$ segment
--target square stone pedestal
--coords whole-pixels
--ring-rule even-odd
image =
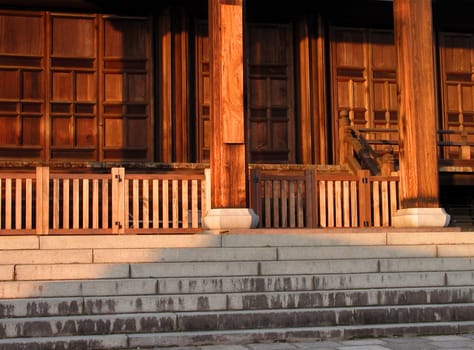
[[[256,228],[259,222],[259,218],[252,209],[244,208],[219,208],[209,210],[207,214],[203,218],[203,225],[205,229],[214,230],[226,229],[245,228]]]
[[[442,208],[407,208],[398,210],[392,217],[392,227],[445,227],[449,225],[450,219],[450,215]]]

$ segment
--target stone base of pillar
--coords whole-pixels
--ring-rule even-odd
[[[259,222],[259,218],[252,209],[244,208],[218,208],[209,210],[207,214],[203,218],[203,225],[205,229],[214,230],[229,229],[252,228],[256,228]]]
[[[392,227],[445,227],[449,225],[450,219],[450,215],[442,208],[409,208],[398,210],[392,217]]]

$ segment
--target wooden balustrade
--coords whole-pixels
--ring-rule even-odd
[[[395,175],[387,176],[372,176],[368,170],[362,170],[355,174],[333,174],[315,169],[311,169],[288,171],[267,171],[257,168],[251,170],[252,187],[250,200],[251,206],[260,217],[260,227],[270,228],[301,227],[387,227],[391,225],[391,216],[399,209],[398,190],[399,177]]]
[[[397,128],[356,128],[352,125],[346,110],[340,111],[339,126],[339,138],[341,142],[339,149],[339,160],[340,164],[347,164],[355,172],[361,169],[370,169],[373,175],[390,175],[397,167],[399,149]],[[438,138],[437,144],[438,148],[438,162],[440,172],[472,172],[474,168],[474,129],[463,129],[437,130]]]
[[[210,178],[208,169],[198,172],[174,171],[166,173],[127,173],[124,168],[112,168],[110,173],[80,173],[50,172],[49,167],[38,167],[35,172],[24,173],[0,172],[0,232],[4,234],[63,234],[67,233],[78,234],[82,233],[113,234],[132,233],[193,232],[201,229],[201,217],[210,207],[210,200],[208,192]]]
[[[81,173],[51,172],[48,167],[38,167],[35,172],[0,172],[0,234],[101,234],[195,232],[202,229],[201,218],[210,207],[209,169],[188,172],[172,171],[161,173],[126,172],[124,168],[112,168],[110,173]],[[355,175],[349,172],[320,170],[320,168],[299,166],[294,169],[276,169],[253,167],[250,171],[250,205],[260,217],[260,227],[272,228],[335,227],[387,227],[391,225],[391,217],[399,207],[398,192],[399,179],[397,175],[374,176],[367,170],[360,170]]]

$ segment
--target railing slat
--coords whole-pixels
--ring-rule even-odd
[[[102,186],[102,198],[101,196],[102,204],[102,229],[106,229],[110,228],[109,223],[109,211],[111,210],[110,206],[109,195],[109,180],[107,179],[103,179],[101,180]]]
[[[192,180],[191,185],[191,192],[192,190],[191,196],[192,200],[191,205],[191,215],[192,213],[191,220],[191,227],[196,229],[199,225],[198,220],[199,209],[198,204],[198,180]]]
[[[265,199],[265,227],[271,227],[271,207],[270,203],[271,197],[270,192],[271,194],[271,181],[265,181],[264,183],[265,189],[264,187]]]
[[[91,215],[92,213],[92,228],[94,229],[98,229],[99,227],[99,212],[100,214],[99,207],[99,180],[97,179],[93,179],[92,186],[92,210]]]
[[[5,228],[7,229],[11,229],[12,227],[12,180],[13,179],[10,178],[6,179],[6,181],[5,192],[6,190],[5,197],[5,216],[6,214],[5,221]]]
[[[335,200],[334,195],[334,181],[330,180],[331,181],[327,181],[327,199],[328,203],[327,207],[328,211],[328,227],[334,227],[335,225],[335,221],[334,204]]]
[[[80,198],[79,183],[79,179],[73,179],[73,209],[72,214],[73,220],[73,224],[72,228],[74,229],[78,229],[79,227],[79,210]]]
[[[273,221],[273,226],[275,227],[279,227],[280,225],[279,215],[280,207],[279,201],[280,197],[279,192],[279,181],[275,180],[272,182],[273,196],[273,205],[272,209]]]
[[[33,228],[32,218],[33,208],[33,183],[32,179],[28,178],[26,180],[26,190],[25,197],[26,201],[25,216],[25,227],[28,231],[29,230]],[[1,212],[1,199],[0,201],[0,214]],[[1,226],[1,214],[0,216],[0,228]],[[1,184],[0,186],[0,194],[1,192]]]
[[[390,208],[392,215],[398,210],[398,200],[397,181],[390,181]],[[390,224],[391,226],[391,221]]]
[[[122,214],[121,219],[123,222],[121,232],[124,233],[126,229],[130,229],[130,210],[129,206],[130,200],[130,190],[129,192],[130,180],[128,179],[124,179],[125,186],[124,189],[123,195],[124,199],[123,208],[123,216]]]
[[[302,180],[298,180],[297,185],[297,210],[298,214],[297,217],[298,227],[302,228],[303,226],[304,228],[304,220],[303,201],[303,182]]]
[[[133,179],[132,182],[132,204],[133,202],[132,211],[133,218],[132,223],[132,227],[135,228],[139,228],[139,222],[140,218],[139,209],[139,180],[137,179]]]
[[[188,212],[189,208],[188,199],[188,180],[184,179],[186,180],[182,180],[182,185],[181,200],[182,206],[181,204],[182,210],[182,227],[184,228],[188,228],[189,226],[189,221]]]
[[[388,185],[387,181],[383,181],[382,183],[381,181],[382,201],[382,225],[384,226],[388,226],[389,224],[389,215],[390,217],[389,204]]]
[[[320,213],[319,218],[320,216],[320,226],[323,227],[328,227],[327,212],[326,189],[327,185],[326,181],[322,180],[320,181],[319,182],[319,195]]]
[[[87,179],[83,179],[82,182],[82,220],[82,228],[85,229],[89,228],[89,180]]]
[[[285,228],[288,227],[288,181],[286,180],[282,180],[281,183],[281,227]]]
[[[372,184],[372,196],[373,216],[373,224],[376,228],[381,226],[380,214],[381,210],[380,205],[380,194],[379,181],[373,181]]]
[[[335,198],[335,223],[336,227],[342,227],[343,225],[343,213],[342,198],[342,194],[341,181],[335,181],[334,186],[335,184],[335,192],[334,190]]]
[[[343,226],[346,227],[350,227],[351,223],[351,213],[350,198],[349,181],[344,181],[342,182],[343,188],[343,206],[342,204],[344,217],[343,220]]]
[[[353,227],[358,227],[359,220],[358,209],[358,202],[357,195],[358,191],[357,186],[357,182],[355,181],[350,181],[351,205],[350,203],[351,213],[351,219],[350,226]]]
[[[52,228],[54,229],[58,229],[60,224],[60,183],[59,179],[54,179],[52,180],[53,186],[53,223]]]
[[[152,183],[153,203],[153,220],[152,224],[153,228],[159,228],[159,180],[155,179],[153,179]]]
[[[22,213],[23,209],[22,200],[22,179],[16,179],[15,184],[15,229],[21,229],[22,227]]]
[[[143,228],[149,228],[149,221],[150,223],[149,216],[149,180],[144,178],[143,182],[142,197],[142,210],[143,224]]]
[[[290,193],[289,196],[289,201],[290,221],[290,227],[296,227],[296,212],[295,185],[295,180],[291,180],[289,184]]]
[[[70,183],[69,179],[64,179],[63,182],[63,226],[64,230],[69,228],[69,224],[70,216],[69,217],[70,207],[69,201],[70,195],[69,196],[70,187]]]
[[[169,189],[168,184],[168,180],[163,180],[162,185],[162,192],[163,192],[162,196],[162,200],[163,220],[163,228],[168,228],[169,226],[169,206],[168,195]]]

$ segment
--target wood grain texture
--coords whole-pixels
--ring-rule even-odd
[[[212,190],[211,195],[211,204],[213,208],[223,208],[246,207],[246,170],[244,135],[243,90],[243,47],[242,43],[243,29],[243,11],[242,4],[237,2],[233,5],[225,4],[218,0],[209,0],[209,34],[211,46],[211,89],[212,93],[211,126],[211,148],[210,157]]]
[[[437,207],[439,194],[436,141],[436,126],[435,75],[431,0],[394,0],[395,45],[397,50],[398,68],[399,98],[400,166],[401,188],[401,208]]]

